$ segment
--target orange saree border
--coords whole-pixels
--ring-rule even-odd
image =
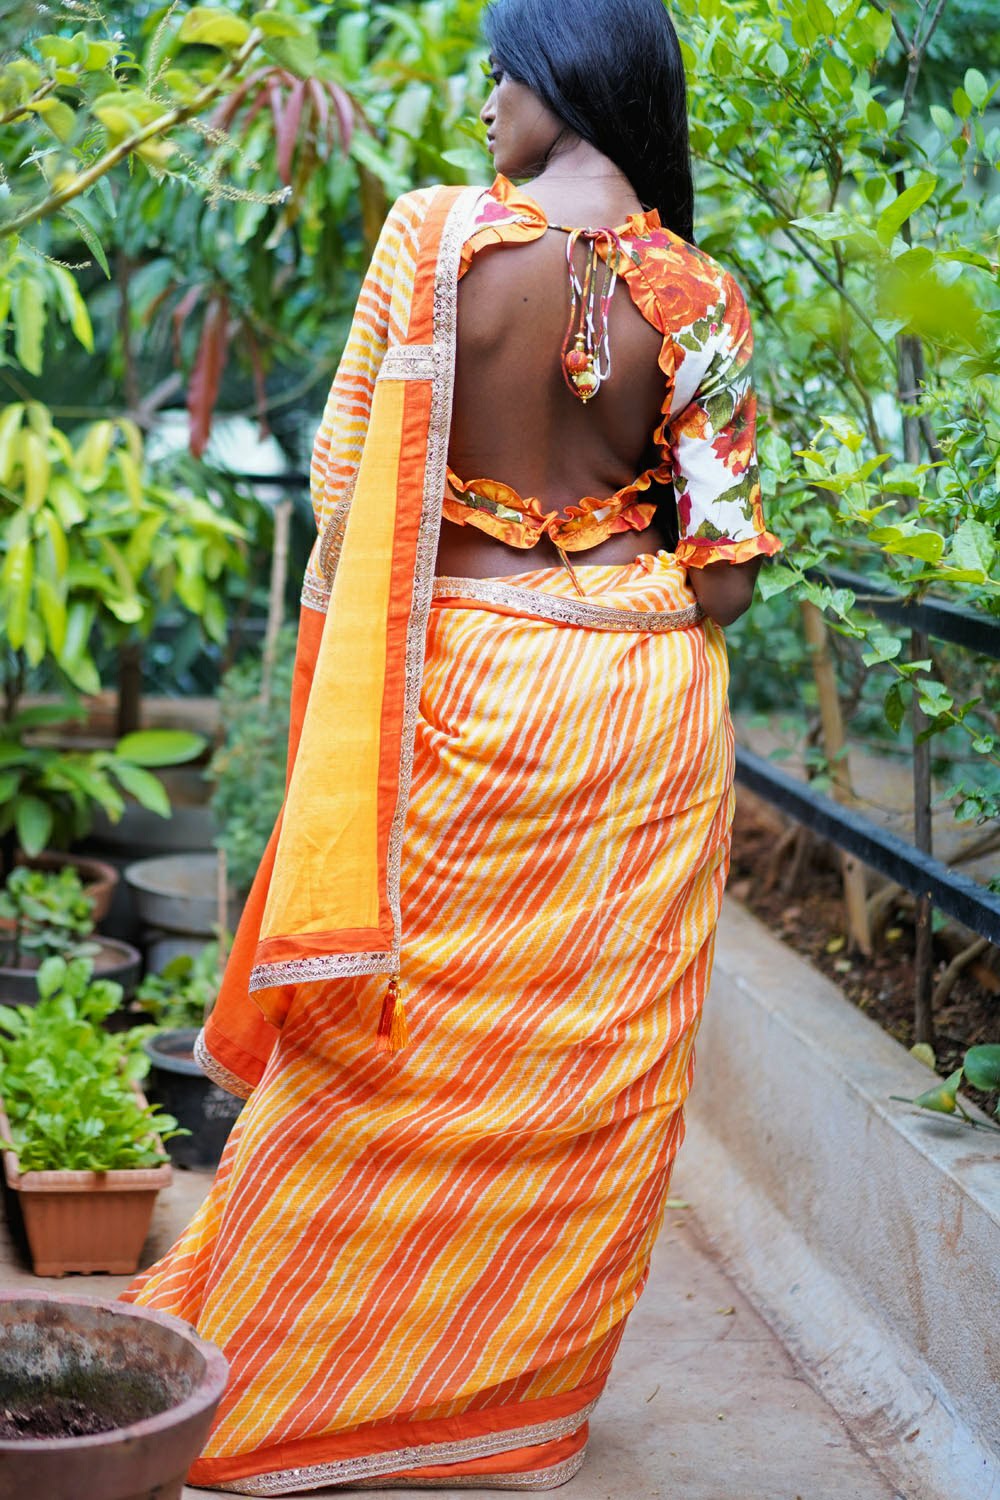
[[[197,1460],[189,1476],[190,1484],[221,1487],[240,1480],[240,1493],[259,1495],[288,1494],[290,1484],[306,1489],[325,1485],[348,1484],[385,1475],[406,1474],[460,1463],[477,1465],[504,1454],[503,1472],[516,1471],[520,1464],[538,1465],[538,1448],[573,1438],[587,1421],[602,1392],[607,1376],[602,1376],[575,1390],[507,1407],[418,1422],[384,1423],[340,1434],[281,1445],[282,1468],[266,1472],[268,1449],[241,1457]],[[570,1455],[560,1452],[552,1454],[552,1462]]]
[[[321,546],[332,588],[328,608],[302,608],[294,684],[286,801],[248,898],[216,1004],[198,1042],[200,1066],[222,1087],[246,1097],[260,1080],[297,985],[353,975],[396,972],[400,945],[399,874],[427,620],[430,609],[452,405],[459,257],[482,190],[444,187],[435,194],[419,232],[417,268],[405,343],[388,349],[375,388],[368,431],[349,511],[336,517],[331,547]],[[358,672],[357,652],[340,640],[345,622],[367,657]],[[340,799],[324,797],[332,772],[342,778]],[[359,745],[356,718],[364,718]]]

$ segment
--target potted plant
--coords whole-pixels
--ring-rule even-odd
[[[214,784],[212,806],[220,831],[216,844],[225,854],[228,876],[237,892],[248,892],[281,807],[285,790],[291,691],[295,650],[295,633],[286,627],[276,635],[270,661],[258,656],[236,664],[224,675],[218,696],[224,736],[210,763],[209,775]]]
[[[231,930],[237,925],[240,899],[249,889],[282,804],[285,787],[291,689],[295,649],[295,633],[287,629],[276,633],[265,655],[237,663],[224,676],[218,697],[224,735],[208,769],[214,788],[210,805],[220,832],[215,842],[225,859],[226,913],[220,916],[219,865],[212,854],[173,855],[135,861],[126,868],[125,877],[144,927],[154,932],[182,935],[188,947],[207,943],[220,920]]]
[[[227,1379],[227,1364],[220,1351],[178,1318],[147,1308],[89,1298],[19,1290],[0,1293],[0,1500],[35,1494],[48,1500],[120,1500],[141,1495],[144,1500],[179,1500],[186,1471],[202,1448]]]
[[[220,945],[216,941],[195,955],[181,954],[169,962],[160,974],[148,974],[136,992],[136,1005],[150,1017],[155,1026],[143,1043],[151,1063],[147,1084],[149,1097],[168,1111],[189,1134],[173,1136],[167,1147],[173,1162],[186,1167],[213,1167],[219,1163],[230,1130],[244,1103],[222,1089],[204,1074],[194,1058],[195,1041],[217,995]]]
[[[174,1119],[148,1104],[137,1085],[149,1067],[140,1030],[110,1035],[101,1024],[122,1002],[121,986],[94,978],[89,958],[49,957],[37,972],[38,1000],[34,1006],[0,1007],[0,1134],[3,1143],[4,1179],[15,1224],[22,1224],[36,1275],[62,1275],[69,1271],[126,1274],[136,1270],[157,1194],[170,1180],[171,1170],[162,1142],[179,1128]]]
[[[134,947],[120,940],[94,934],[93,902],[84,889],[77,870],[70,864],[52,871],[20,865],[10,872],[0,898],[0,998],[28,1005],[35,1001],[37,972],[48,957],[89,958],[99,977],[119,982],[128,992],[135,986],[141,967],[141,956]]]

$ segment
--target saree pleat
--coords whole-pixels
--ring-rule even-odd
[[[370,1045],[386,983],[372,975],[298,986],[265,1073],[236,1125],[208,1200],[175,1248],[132,1286],[130,1298],[183,1316],[225,1351],[232,1373],[211,1438],[191,1481],[256,1495],[290,1493],[330,1484],[452,1483],[529,1489],[564,1482],[582,1461],[587,1417],[605,1382],[628,1315],[643,1287],[677,1149],[728,857],[733,757],[723,636],[710,622],[643,629],[643,621],[691,620],[693,599],[682,568],[664,552],[628,565],[578,568],[595,624],[574,623],[575,589],[563,568],[506,579],[500,589],[439,581],[430,614],[400,885],[404,936],[399,967],[413,1039],[404,1053],[381,1056]]]

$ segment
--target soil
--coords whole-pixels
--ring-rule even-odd
[[[826,974],[852,1002],[905,1047],[913,1046],[914,928],[912,905],[904,896],[890,912],[871,958],[848,949],[838,854],[829,845],[811,838],[800,866],[792,871],[792,850],[777,859],[775,851],[786,825],[772,809],[742,790],[738,794],[729,892],[744,904],[780,938]],[[1000,1042],[1000,972],[997,949],[991,948],[981,963],[966,970],[956,981],[944,1003],[936,1009],[934,1047],[937,1072],[944,1078],[960,1066],[968,1046]],[[939,932],[935,938],[935,982],[955,952]],[[997,1095],[987,1096],[963,1084],[962,1093],[990,1113],[997,1106]],[[876,887],[881,877],[872,877],[870,888]]]
[[[33,1403],[26,1402],[12,1407],[0,1408],[0,1441],[74,1438],[96,1435],[113,1429],[114,1424],[106,1415],[95,1410],[82,1401],[68,1397],[50,1397]]]

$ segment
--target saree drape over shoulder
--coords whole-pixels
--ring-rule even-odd
[[[723,635],[701,616],[680,561],[663,551],[626,565],[578,567],[583,599],[564,567],[484,580],[434,578],[450,422],[457,285],[463,250],[483,213],[480,189],[411,193],[393,209],[374,259],[316,448],[313,478],[319,533],[306,581],[293,705],[292,764],[285,807],[242,920],[223,990],[199,1046],[207,1072],[248,1099],[207,1201],[179,1242],[126,1295],[187,1319],[227,1354],[232,1378],[192,1482],[252,1495],[292,1494],[327,1485],[431,1483],[530,1489],[562,1484],[582,1463],[588,1421],[646,1274],[677,1149],[728,857],[733,759]],[[397,975],[410,1033],[391,1005]]]

